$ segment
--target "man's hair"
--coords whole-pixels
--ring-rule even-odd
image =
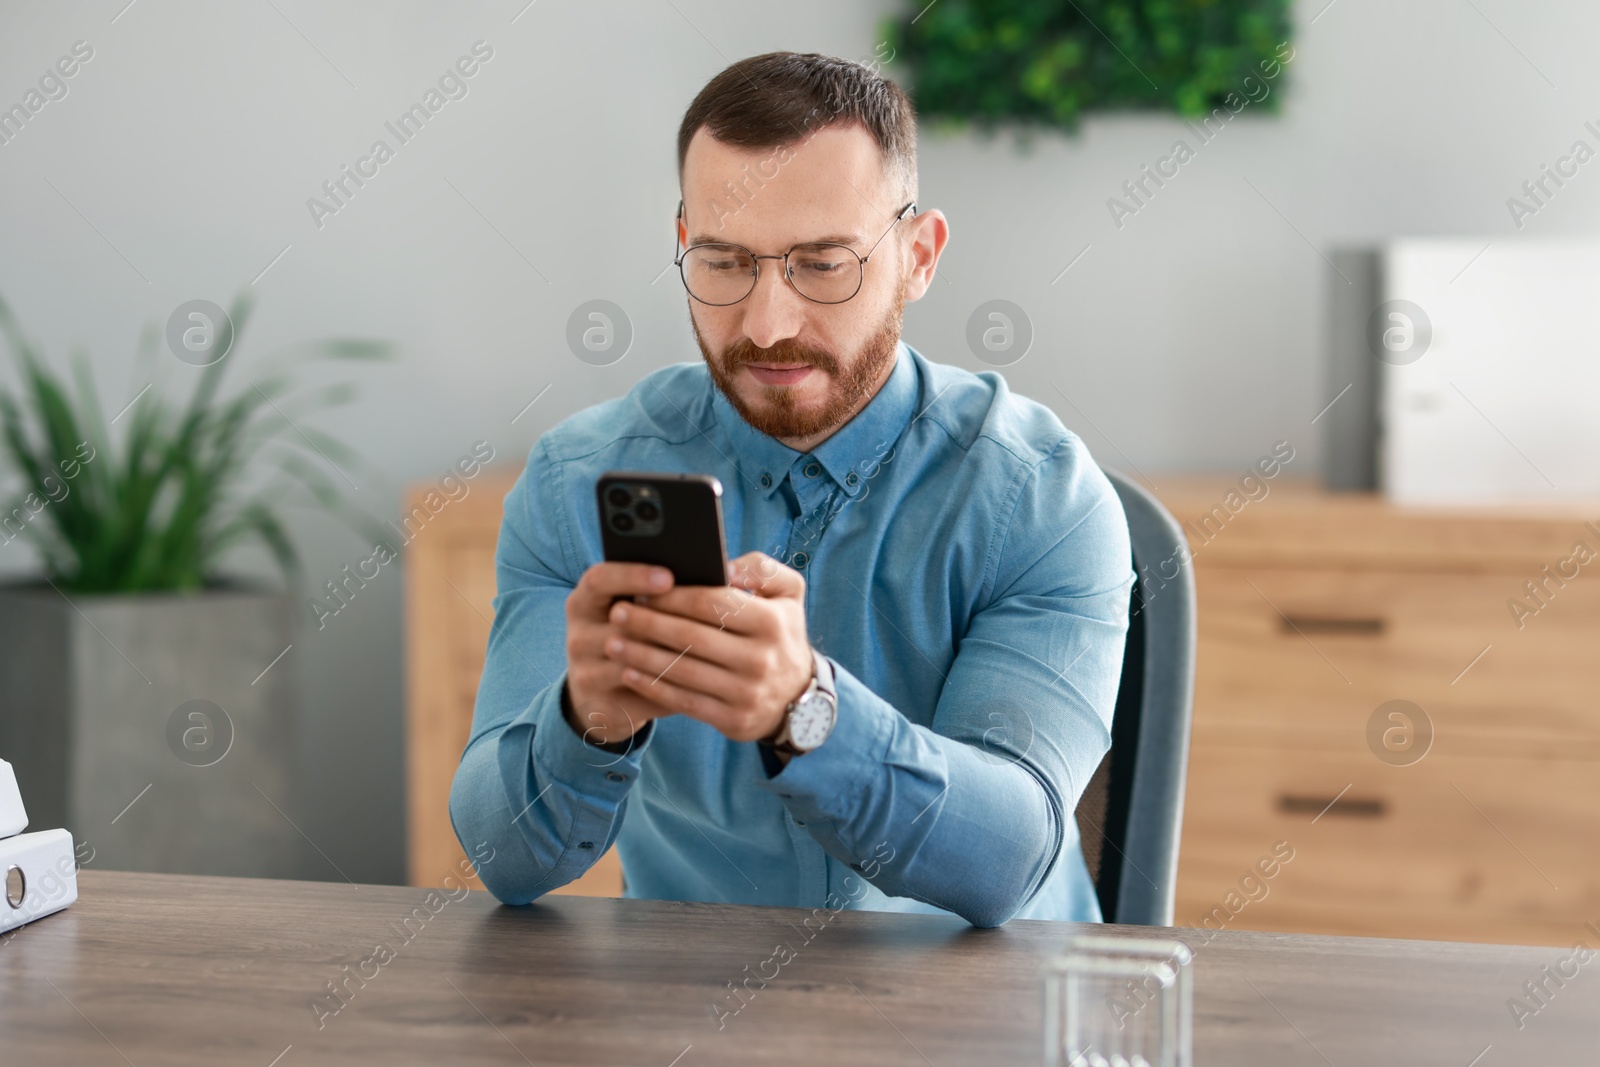
[[[778,51],[743,59],[722,70],[700,91],[685,113],[678,135],[678,169],[681,183],[688,148],[696,132],[703,127],[719,142],[747,148],[777,148],[795,145],[823,127],[856,122],[864,126],[878,144],[889,181],[899,188],[902,199],[909,200],[916,196],[916,123],[914,106],[904,90],[862,63],[819,54]]]

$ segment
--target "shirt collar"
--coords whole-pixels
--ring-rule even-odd
[[[853,497],[862,491],[871,472],[911,420],[917,397],[917,371],[908,347],[903,340],[897,343],[895,364],[887,381],[859,413],[810,453],[847,495]],[[736,412],[718,387],[712,382],[712,408],[733,449],[732,459],[746,482],[769,498],[802,453],[753,428]]]

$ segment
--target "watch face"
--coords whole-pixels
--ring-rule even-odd
[[[831,731],[835,714],[834,704],[824,695],[813,693],[810,697],[799,703],[789,717],[789,734],[792,745],[803,751],[809,751],[821,745]]]

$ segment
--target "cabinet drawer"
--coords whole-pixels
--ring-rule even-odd
[[[1429,755],[1410,767],[1390,767],[1368,753],[1320,752],[1269,747],[1221,747],[1199,744],[1191,752],[1176,918],[1178,925],[1198,925],[1233,893],[1235,907],[1244,896],[1240,879],[1281,840],[1290,843],[1295,856],[1266,884],[1266,895],[1227,915],[1225,927],[1396,937],[1570,945],[1583,934],[1582,923],[1600,917],[1600,869],[1589,846],[1600,834],[1600,773],[1587,761]],[[1259,896],[1254,880],[1244,886]]]
[[[1366,720],[1380,704],[1400,698],[1421,706],[1433,724],[1438,752],[1445,754],[1600,757],[1600,716],[1593,699],[1600,677],[1600,576],[1584,572],[1548,597],[1547,605],[1518,628],[1506,602],[1520,591],[1516,578],[1502,574],[1210,568],[1197,567],[1199,638],[1194,731],[1196,743],[1247,744],[1298,737],[1301,743],[1353,752],[1364,751]]]

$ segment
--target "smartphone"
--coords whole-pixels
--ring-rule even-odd
[[[722,485],[718,479],[710,475],[623,471],[607,471],[599,477],[596,488],[604,558],[608,561],[652,564],[667,567],[674,575],[675,585],[721,586],[726,584],[727,556],[721,508]]]

